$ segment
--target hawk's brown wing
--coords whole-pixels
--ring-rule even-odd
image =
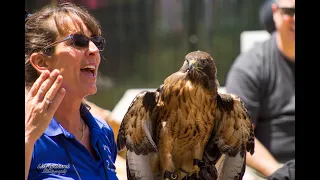
[[[219,93],[217,97],[216,119],[216,123],[214,141],[218,148],[220,152],[224,154],[221,158],[218,166],[217,164],[218,175],[218,179],[242,179],[245,170],[246,160],[246,151],[252,154],[254,153],[254,133],[252,123],[247,113],[247,111],[243,103],[240,98],[232,94],[223,94]]]
[[[240,151],[244,153],[247,151],[253,154],[254,152],[254,135],[253,128],[251,120],[248,115],[247,111],[243,103],[240,98],[235,95],[231,94],[225,94],[219,93],[217,97],[217,106],[215,114],[216,119],[215,136],[214,138],[217,145],[221,152],[229,154],[230,156],[234,156]]]
[[[153,92],[144,91],[138,94],[134,99],[130,105],[121,123],[119,131],[117,138],[117,146],[119,151],[123,150],[126,146],[127,150],[126,155],[126,159],[127,179],[130,180],[160,180],[162,176],[152,173],[151,165],[154,155],[157,151],[157,147],[154,141],[155,128],[156,122],[153,122],[152,117],[155,113],[160,91],[162,86],[160,86],[157,91]]]
[[[119,151],[123,150],[125,147],[129,150],[134,152],[138,155],[142,154],[145,155],[151,152],[157,152],[157,147],[152,137],[153,133],[153,129],[154,123],[151,119],[152,112],[156,105],[158,97],[159,92],[157,91],[153,92],[143,91],[138,94],[131,103],[121,123],[118,136],[117,137],[117,146]]]

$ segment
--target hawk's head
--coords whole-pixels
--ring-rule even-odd
[[[216,80],[216,76],[217,72],[215,63],[211,55],[206,52],[201,51],[197,50],[199,51],[194,51],[189,53],[185,56],[185,60],[180,70],[180,72],[187,73],[187,78],[191,80],[194,83],[198,83],[202,84],[205,88],[207,88],[211,91],[215,92],[217,88]]]

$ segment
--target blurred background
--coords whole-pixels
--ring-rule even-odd
[[[89,101],[93,102],[99,106],[112,111],[127,89],[138,88],[157,88],[163,81],[165,77],[178,70],[181,66],[187,53],[191,51],[200,50],[210,53],[215,60],[217,66],[219,83],[223,86],[229,68],[233,61],[240,52],[240,35],[243,31],[262,30],[263,28],[259,21],[259,9],[265,0],[71,0],[67,2],[72,2],[86,7],[101,23],[103,34],[106,40],[106,47],[102,54],[101,64],[99,68],[100,74],[98,81],[98,92],[94,95],[87,97]],[[60,2],[59,0],[29,0],[25,2],[25,9],[31,13],[48,4],[54,4]]]

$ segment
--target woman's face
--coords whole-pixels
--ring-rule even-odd
[[[97,77],[98,68],[100,63],[100,55],[99,50],[94,43],[90,40],[88,47],[77,47],[72,44],[71,39],[63,42],[56,45],[55,50],[54,56],[49,61],[48,65],[49,70],[59,69],[63,78],[63,82],[62,87],[66,88],[66,93],[70,96],[78,97],[83,98],[88,95],[96,93],[97,89],[96,83]],[[80,32],[80,28],[73,23],[70,18],[66,18],[70,20],[70,25],[74,31],[73,33]],[[84,35],[88,37],[92,37],[92,34],[82,22],[81,23],[84,28]],[[58,37],[58,41],[59,40],[70,34],[68,34]]]

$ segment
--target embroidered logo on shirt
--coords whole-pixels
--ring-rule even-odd
[[[108,157],[107,155],[108,159],[109,160],[105,160],[106,164],[106,168],[111,171],[114,172],[115,172],[115,166],[109,162],[112,162],[112,158],[110,154],[111,153],[110,149],[107,145],[103,144],[103,148],[105,152],[106,150],[108,153]]]
[[[103,147],[105,151],[106,151],[106,150],[110,152],[110,150],[108,146],[103,144]]]
[[[68,170],[69,168],[70,170],[70,165],[69,163],[66,165],[54,163],[42,163],[37,166],[37,169],[40,170],[41,173],[48,173],[52,174],[65,175]]]
[[[115,170],[114,166],[110,166],[110,163],[107,159],[106,161],[107,165],[106,165],[108,170],[113,171],[111,172],[115,172]],[[111,159],[110,158],[110,160],[111,160]]]

